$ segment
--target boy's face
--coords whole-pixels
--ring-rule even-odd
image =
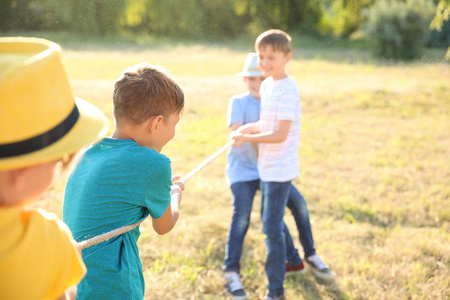
[[[256,76],[254,77],[244,77],[244,81],[247,85],[249,91],[252,96],[258,99],[260,99],[260,87],[265,78],[264,76]]]
[[[287,77],[285,69],[286,64],[289,62],[293,54],[290,52],[286,54],[281,51],[277,51],[270,45],[268,45],[263,48],[258,49],[257,56],[258,54],[258,64],[260,68],[263,72],[266,77],[273,77],[274,80],[278,80]]]

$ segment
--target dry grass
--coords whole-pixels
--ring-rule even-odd
[[[300,49],[288,71],[298,80],[302,95],[303,116],[301,145],[299,150],[302,174],[295,182],[308,201],[317,251],[338,275],[334,283],[318,282],[310,273],[285,282],[287,299],[450,299],[450,65],[433,59],[424,58],[421,62],[406,64],[371,61],[365,52],[327,49]],[[226,109],[229,97],[243,90],[243,84],[233,75],[239,72],[246,53],[241,50],[199,45],[129,49],[125,47],[110,50],[85,48],[65,49],[64,56],[76,95],[91,100],[111,117],[110,97],[113,81],[125,67],[141,61],[164,65],[178,80],[185,90],[187,106],[176,136],[163,152],[171,158],[175,174],[185,174],[226,142],[228,131],[225,127]],[[222,284],[221,273],[227,230],[231,216],[230,194],[224,175],[226,156],[221,156],[188,182],[184,196],[181,219],[174,230],[166,236],[155,235],[148,220],[144,223],[139,244],[147,286],[146,299],[226,299]],[[264,271],[265,249],[258,210],[260,200],[256,198],[242,261],[242,280],[253,300],[264,295],[266,280]],[[65,178],[62,177],[37,205],[61,215],[61,201]],[[292,217],[288,214],[285,219],[293,234],[298,237]]]

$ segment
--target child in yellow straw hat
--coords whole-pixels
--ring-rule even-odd
[[[100,143],[87,148],[76,167],[71,170],[66,186],[63,207],[63,219],[72,231],[75,239],[80,242],[126,225],[138,223],[151,215],[153,228],[158,234],[164,234],[170,231],[178,220],[183,183],[172,184],[178,177],[172,177],[170,159],[159,152],[174,136],[176,127],[184,106],[184,95],[182,90],[174,80],[162,69],[146,63],[142,63],[125,70],[114,84],[113,105],[115,128],[111,138],[104,138]],[[145,285],[137,243],[140,233],[137,227],[132,230],[83,250],[83,259],[88,269],[86,276],[78,286],[78,299],[144,299]]]
[[[0,299],[50,299],[74,297],[76,293],[76,284],[82,279],[86,270],[68,227],[54,215],[41,210],[26,210],[25,205],[34,201],[50,186],[58,166],[70,161],[70,157],[86,145],[93,142],[104,134],[107,126],[107,119],[96,107],[84,100],[74,97],[60,57],[61,48],[56,44],[42,39],[26,38],[0,38],[0,244]]]

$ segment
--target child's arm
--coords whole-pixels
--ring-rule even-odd
[[[234,123],[229,126],[231,131],[235,131],[239,128],[243,126],[243,124],[239,122],[235,122],[237,123]]]
[[[247,128],[242,128],[250,124],[248,124],[243,126],[236,131],[231,133],[230,137],[235,140],[234,146],[237,147],[241,145],[246,142],[267,143],[280,143],[284,141],[287,137],[289,132],[292,121],[288,120],[279,120],[276,130],[264,132],[259,132],[259,122],[253,124]]]
[[[249,123],[244,125],[237,128],[236,131],[243,134],[255,134],[260,132],[260,121],[258,121],[254,123]]]
[[[182,192],[184,189],[184,184],[180,182],[172,184],[171,195],[171,203],[164,213],[163,216],[157,219],[152,219],[153,228],[158,234],[162,235],[167,233],[171,231],[176,223],[178,219],[179,215],[179,205],[181,201],[182,196]],[[177,180],[181,177],[179,176],[172,177],[172,182]]]

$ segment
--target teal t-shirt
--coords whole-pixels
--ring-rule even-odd
[[[169,158],[153,150],[140,146],[132,140],[125,140],[105,138],[100,142],[86,149],[79,160],[75,162],[70,174],[66,185],[63,208],[63,220],[70,228],[76,241],[79,242],[123,226],[134,224],[145,218],[150,214],[152,218],[160,218],[170,203],[171,177],[171,167]],[[85,277],[78,286],[77,299],[143,299],[145,288],[138,248],[136,243],[140,235],[139,229],[135,228],[131,231],[104,242],[83,250],[83,259],[88,270]]]

